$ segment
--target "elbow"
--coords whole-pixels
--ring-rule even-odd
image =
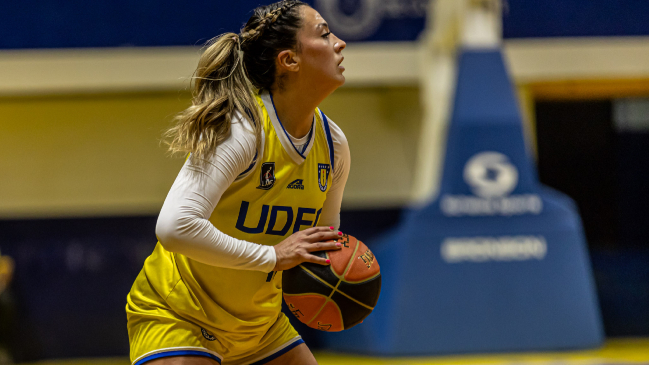
[[[159,218],[156,225],[155,232],[159,242],[167,251],[174,252],[178,251],[179,243],[179,238],[174,226],[160,217]]]

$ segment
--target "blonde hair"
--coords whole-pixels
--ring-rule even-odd
[[[257,139],[257,150],[260,148],[261,121],[260,112],[254,94],[257,92],[246,75],[240,49],[239,36],[233,33],[226,33],[211,40],[200,58],[197,68],[192,79],[192,105],[175,116],[173,126],[165,132],[164,137],[171,153],[191,153],[192,162],[202,163],[215,152],[216,147],[230,136],[231,122],[235,112],[239,112],[242,117],[250,121]]]
[[[191,153],[192,162],[202,164],[214,153],[218,145],[230,136],[232,119],[235,112],[251,122],[256,139],[258,153],[261,145],[261,114],[255,96],[259,89],[268,88],[273,81],[275,70],[274,58],[281,48],[288,48],[295,43],[295,35],[301,19],[291,9],[305,4],[296,0],[288,0],[255,9],[255,13],[245,26],[241,35],[226,33],[211,40],[200,58],[198,66],[192,78],[192,105],[175,116],[174,125],[165,132],[163,136],[171,153]],[[267,29],[271,32],[265,41],[268,45],[260,46],[257,41]],[[279,39],[274,24],[283,14],[288,18],[276,27],[281,31]],[[246,50],[248,60],[244,63],[242,45]],[[266,52],[269,46],[273,52]],[[262,64],[255,64],[262,60]]]

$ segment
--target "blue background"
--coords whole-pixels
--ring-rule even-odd
[[[182,2],[143,0],[137,1],[118,0],[110,1],[89,1],[73,0],[61,1],[35,0],[15,1],[1,0],[0,8],[0,49],[143,46],[187,46],[203,44],[208,39],[226,31],[238,31],[251,15],[251,11],[261,0],[217,1],[189,0]],[[626,36],[649,35],[649,2],[644,0],[510,0],[504,12],[504,38],[597,36]],[[404,16],[399,18],[384,18],[377,31],[361,41],[409,41],[417,39],[425,25],[425,18]],[[342,9],[354,9],[360,1],[338,0]]]

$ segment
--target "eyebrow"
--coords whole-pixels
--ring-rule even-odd
[[[328,23],[324,22],[322,23],[321,23],[316,26],[317,28],[323,26],[327,26],[325,27],[329,28]]]

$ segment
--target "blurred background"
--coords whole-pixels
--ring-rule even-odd
[[[200,46],[212,37],[226,31],[238,31],[260,1],[94,1],[0,0],[0,323],[0,363],[21,363],[55,359],[128,357],[124,296],[156,243],[154,228],[158,212],[183,160],[169,157],[159,138],[175,114],[190,105],[189,80],[200,54]],[[642,0],[508,0],[498,10],[498,22],[485,25],[467,15],[466,8],[483,6],[490,1],[456,0],[308,0],[329,23],[333,32],[348,42],[345,59],[347,82],[320,106],[344,131],[349,141],[353,164],[344,197],[341,230],[368,241],[399,223],[406,207],[422,206],[437,198],[455,75],[454,54],[463,43],[462,30],[473,26],[494,32],[498,38],[520,108],[527,151],[535,163],[539,181],[572,197],[582,218],[606,338],[649,337],[649,21],[649,2]],[[318,336],[304,333],[311,348],[320,349]]]

